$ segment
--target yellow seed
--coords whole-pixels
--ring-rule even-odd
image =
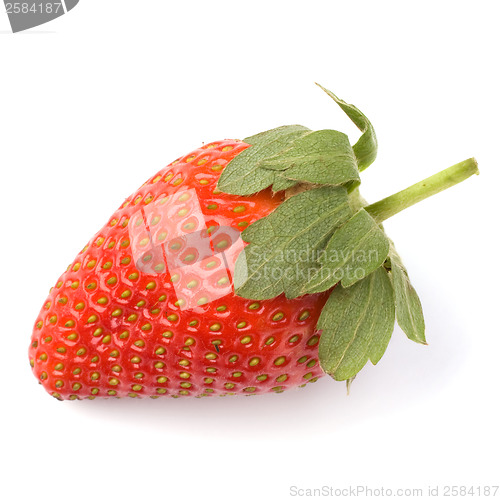
[[[205,355],[205,357],[206,359],[213,360],[217,359],[217,354],[215,353],[210,352]]]
[[[138,364],[142,361],[140,357],[138,356],[133,356],[130,361],[134,364]]]
[[[274,360],[274,364],[277,366],[279,366],[286,362],[286,358],[284,356],[280,356]]]
[[[261,358],[255,357],[253,358],[249,361],[249,365],[251,366],[255,366],[259,364],[261,360],[259,359]]]
[[[307,342],[307,345],[310,346],[316,345],[318,343],[319,339],[317,335],[312,336]]]
[[[190,378],[191,374],[187,372],[182,372],[178,375],[182,378],[186,379]]]
[[[263,374],[261,375],[260,375],[256,377],[258,381],[263,381],[267,380],[268,376],[269,375]]]
[[[299,316],[299,320],[302,321],[308,318],[310,314],[309,311],[305,310]]]
[[[109,381],[109,384],[113,386],[115,386],[119,384],[119,380],[115,378],[111,378]]]
[[[239,341],[243,344],[247,344],[251,342],[252,340],[253,339],[249,336],[246,336],[244,337]]]
[[[155,354],[160,355],[164,354],[166,351],[164,347],[160,347],[156,349]]]

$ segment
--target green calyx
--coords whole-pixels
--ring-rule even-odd
[[[409,339],[425,345],[425,327],[421,303],[401,259],[381,225],[383,221],[408,207],[458,183],[478,172],[476,160],[468,159],[376,203],[368,205],[359,194],[360,173],[374,162],[377,154],[377,139],[371,122],[355,107],[337,98],[334,94],[320,86],[344,111],[363,134],[352,148],[345,134],[332,130],[313,131],[299,125],[284,126],[244,139],[250,146],[228,164],[219,179],[218,189],[229,194],[248,196],[268,188],[275,192],[285,192],[285,201],[268,216],[250,225],[242,234],[243,240],[249,244],[237,259],[233,280],[236,294],[252,300],[270,299],[282,294],[289,298],[321,292],[331,291],[318,321],[317,329],[322,331],[319,349],[319,360],[323,370],[337,380],[345,380],[350,383],[369,359],[374,365],[381,359],[389,342],[396,320]]]

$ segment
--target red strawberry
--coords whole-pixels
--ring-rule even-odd
[[[359,194],[360,175],[376,158],[377,142],[372,125],[359,110],[326,90],[364,134],[353,147],[345,134],[331,130],[312,131],[299,125],[281,127],[238,141],[227,140],[209,144],[168,165],[128,198],[71,264],[52,289],[35,324],[29,357],[34,373],[46,390],[58,399],[169,395],[175,397],[276,392],[313,382],[325,373],[349,383],[369,360],[376,365],[387,348],[396,320],[410,340],[426,344],[422,306],[399,255],[381,225],[382,221],[417,202],[478,173],[476,160],[467,160],[369,206]]]
[[[328,294],[324,293],[288,300],[281,297],[263,301],[246,300],[231,293],[203,305],[203,290],[187,299],[201,303],[186,309],[179,301],[171,279],[186,280],[185,285],[201,279],[202,270],[186,266],[175,274],[170,266],[162,270],[164,260],[146,240],[148,234],[159,242],[174,242],[172,235],[188,235],[210,227],[210,238],[215,257],[219,256],[229,229],[240,232],[275,209],[284,198],[267,190],[245,198],[217,192],[216,184],[225,165],[249,145],[243,142],[226,140],[208,144],[177,160],[156,174],[124,202],[107,223],[84,248],[51,290],[36,322],[29,351],[30,360],[34,373],[46,390],[56,398],[73,399],[113,396],[197,396],[275,392],[312,382],[324,374],[318,364],[317,347],[320,334],[314,330],[319,314]],[[151,224],[158,216],[161,201],[169,195],[187,193],[195,189],[204,220],[199,220],[192,206],[165,203],[171,212],[181,206],[180,224],[188,227],[176,227],[175,212],[157,224],[160,230],[153,230]],[[218,266],[222,272],[222,285],[229,286],[224,266]],[[131,229],[138,222],[149,230]],[[134,258],[142,251],[144,256],[139,262]],[[180,257],[190,249],[180,248]]]

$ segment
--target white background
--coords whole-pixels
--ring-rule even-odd
[[[397,489],[453,485],[475,486],[499,484],[499,358],[500,346],[498,274],[499,91],[498,60],[500,41],[498,2],[284,1],[249,2],[82,0],[75,9],[58,20],[25,33],[10,35],[7,15],[0,11],[0,72],[1,336],[0,369],[2,390],[0,496],[6,499],[202,499],[290,499],[291,486],[306,488],[362,486]],[[368,367],[358,376],[347,398],[344,386],[326,377],[305,389],[260,397],[59,402],[46,395],[31,374],[26,354],[33,323],[52,283],[127,195],[168,162],[207,141],[242,137],[283,124],[299,123],[314,128],[336,128],[347,132],[354,143],[359,133],[337,106],[312,83],[316,80],[365,112],[375,125],[380,145],[378,161],[363,174],[363,194],[372,202],[468,157],[477,156],[482,174],[387,221],[386,230],[395,241],[422,300],[426,316],[429,347],[412,344],[398,328],[380,365]]]

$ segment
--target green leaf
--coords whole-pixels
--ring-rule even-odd
[[[287,189],[291,188],[298,184],[298,181],[288,179],[284,177],[278,177],[278,176],[274,179],[273,186],[273,190],[274,192],[283,191]]]
[[[320,260],[321,268],[317,269],[316,274],[311,274],[311,279],[303,284],[302,293],[315,293],[327,290],[340,281],[344,287],[348,287],[367,276],[383,264],[389,254],[390,241],[380,227],[364,209],[361,209],[334,233],[321,256]]]
[[[261,162],[270,157],[289,147],[292,141],[310,131],[307,127],[297,125],[279,127],[247,138],[243,140],[251,146],[236,156],[224,169],[218,181],[218,189],[226,193],[244,196],[256,193],[272,185],[277,175],[274,171],[261,169]]]
[[[376,160],[378,145],[377,140],[373,126],[366,116],[358,109],[354,105],[346,103],[330,91],[318,84],[317,85],[334,100],[349,117],[362,133],[361,137],[353,147],[354,152],[357,158],[359,171],[363,171]]]
[[[284,292],[288,298],[300,296],[302,283],[308,279],[309,274],[319,266],[318,257],[335,230],[352,215],[346,190],[342,187],[325,186],[300,193],[286,200],[268,216],[255,222],[242,233],[242,238],[250,244],[240,254],[236,263],[234,280],[237,294],[243,297],[259,300],[272,298]]]
[[[385,269],[381,267],[367,277],[348,288],[337,286],[332,292],[322,311],[316,328],[322,331],[319,347],[319,359],[322,369],[336,380],[350,380],[361,370],[369,359],[374,365],[380,360],[386,350],[394,328],[395,312],[394,296],[391,281]]]
[[[392,244],[389,256],[390,268],[390,274],[395,292],[396,312],[397,322],[409,339],[422,344],[426,344],[425,333],[425,325],[422,307],[421,303],[417,294],[409,279],[407,271]]]
[[[356,158],[347,136],[340,132],[332,130],[321,130],[308,133],[294,140],[289,148],[261,162],[263,168],[281,171],[281,175],[288,179],[318,184],[342,185],[352,181],[360,182]]]

